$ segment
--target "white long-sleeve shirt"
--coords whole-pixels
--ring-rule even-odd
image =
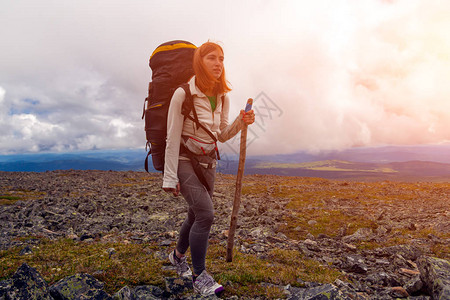
[[[182,88],[178,88],[173,94],[169,108],[167,122],[167,133],[163,184],[163,188],[176,188],[178,181],[177,170],[180,157],[179,153],[181,140],[181,135],[185,136],[192,137],[202,142],[209,143],[214,142],[208,134],[201,128],[197,128],[196,124],[192,120],[185,118],[181,113],[183,103],[185,99],[185,92]],[[228,95],[225,96],[222,104],[222,94],[217,96],[217,103],[215,111],[213,113],[209,99],[195,86],[195,75],[189,82],[189,87],[193,98],[193,102],[200,122],[213,133],[220,142],[224,142],[232,138],[242,129],[244,123],[238,116],[230,125],[228,117],[230,106],[230,101]]]

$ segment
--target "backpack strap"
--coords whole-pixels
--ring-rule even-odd
[[[199,127],[201,128],[212,138],[215,144],[215,150],[217,155],[217,159],[220,160],[220,156],[217,145],[217,141],[218,141],[214,134],[207,128],[202,124],[200,122],[197,115],[193,101],[193,98],[188,83],[185,83],[180,86],[184,89],[186,95],[185,100],[183,103],[182,110],[182,114],[184,115],[185,119],[187,118],[194,122],[197,126],[197,130]],[[224,96],[222,96],[222,104],[223,106]],[[194,117],[191,116],[190,113],[192,110]]]
[[[211,192],[211,188],[206,179],[205,175],[203,174],[203,170],[204,168],[200,163],[199,159],[198,159],[196,154],[193,153],[182,144],[180,146],[180,153],[182,153],[185,155],[189,158],[195,174],[199,180],[209,193],[210,190]],[[213,167],[211,163],[207,168],[209,169]]]
[[[148,163],[149,157],[151,154],[151,147],[147,154],[144,165],[146,172],[149,173]]]
[[[202,124],[200,122],[193,102],[193,98],[188,84],[186,83],[181,86],[184,90],[186,94],[185,100],[183,104],[182,110],[182,114],[187,118],[194,122],[197,126],[197,130],[199,127],[201,128],[212,138],[214,142],[217,142],[217,139],[213,133],[207,128]],[[194,117],[191,116],[190,113],[192,110]]]

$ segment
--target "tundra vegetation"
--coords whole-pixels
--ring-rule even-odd
[[[236,239],[233,262],[226,263],[226,237],[234,190],[234,176],[218,174],[215,196],[216,208],[216,223],[213,228],[206,266],[220,283],[226,285],[226,296],[282,298],[284,293],[277,286],[302,286],[305,282],[332,283],[338,279],[345,281],[353,280],[335,264],[311,257],[297,245],[307,239],[322,238],[336,239],[353,235],[363,228],[375,233],[382,229],[382,238],[352,240],[352,246],[358,251],[370,250],[398,245],[411,244],[415,241],[446,240],[450,238],[448,219],[450,191],[450,182],[400,182],[382,181],[364,182],[315,178],[260,175],[245,176],[242,191],[242,202]],[[36,269],[50,285],[65,277],[78,273],[88,273],[105,283],[105,291],[112,295],[124,286],[153,285],[163,287],[165,277],[174,277],[175,273],[168,265],[167,252],[174,247],[180,222],[184,219],[184,201],[161,192],[159,175],[138,172],[67,171],[56,171],[44,173],[3,173],[0,189],[1,221],[6,222],[7,211],[30,208],[29,219],[45,212],[47,217],[35,222],[31,219],[23,220],[9,220],[12,228],[22,228],[13,234],[7,235],[11,230],[2,225],[2,235],[7,236],[0,243],[0,280],[7,279],[25,262]],[[449,260],[449,243],[430,242],[421,244],[421,251],[426,255]],[[277,241],[265,244],[263,250],[253,251],[259,243],[255,228],[268,231],[264,238],[272,237]],[[90,220],[91,215],[108,216],[108,227],[101,227],[102,219]],[[42,211],[31,210],[32,202],[47,203]],[[144,218],[141,225],[132,227],[126,226],[139,218]],[[25,246],[29,247],[29,254],[23,252]],[[60,219],[52,219],[55,215],[62,215]]]

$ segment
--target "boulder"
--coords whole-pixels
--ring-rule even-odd
[[[344,258],[346,258],[346,260],[344,264],[346,270],[349,272],[364,274],[368,272],[368,268],[363,257],[356,255],[348,255]]]
[[[132,289],[131,289],[127,286],[125,286],[116,293],[113,295],[113,299],[116,300],[135,300],[136,298],[136,297]]]
[[[395,298],[405,298],[409,297],[409,293],[402,287],[396,286],[398,287],[392,287],[390,291],[390,295]]]
[[[373,285],[386,286],[392,286],[397,284],[398,283],[395,278],[391,274],[384,272],[375,272],[371,274],[370,274],[366,277],[366,281],[369,283]]]
[[[96,279],[92,275],[86,274],[76,274],[62,279],[50,287],[50,293],[53,298],[57,300],[65,300],[84,299],[107,300],[112,300],[112,297],[107,294],[103,289],[104,284]]]
[[[348,295],[346,295],[342,292],[336,286],[332,284],[325,284],[314,287],[306,288],[302,288],[290,287],[287,289],[288,295],[287,299],[293,299],[291,300],[297,299],[320,300],[340,300],[349,299]]]
[[[165,299],[171,295],[164,295],[164,291],[158,287],[148,285],[150,286],[138,286],[134,288],[130,288],[127,286],[124,287],[116,293],[111,297],[115,300],[150,300]]]
[[[192,279],[188,277],[180,277],[182,278],[176,277],[178,278],[165,278],[166,289],[169,294],[174,295],[181,295],[186,293],[193,289],[193,286]]]
[[[433,299],[450,299],[450,262],[446,260],[432,257],[423,256],[419,258],[418,262],[418,266],[420,271],[420,277],[426,289]]]
[[[151,286],[138,286],[134,289],[134,293],[136,297],[136,299],[142,300],[146,300],[159,299],[166,298],[163,296],[166,296],[163,290],[162,291],[159,287]]]
[[[25,263],[20,266],[16,272],[10,279],[0,282],[0,299],[31,300],[52,300],[52,297],[50,295],[47,283],[35,269]]]
[[[347,243],[351,243],[358,242],[367,241],[371,239],[374,235],[372,229],[368,228],[359,228],[356,232],[350,235],[345,236],[342,238],[343,242]]]
[[[409,293],[407,294],[413,295],[418,293],[422,290],[423,286],[423,283],[418,274],[417,276],[416,276],[408,281],[404,286],[405,290]]]
[[[33,253],[33,252],[30,246],[28,245],[27,245],[20,251],[19,255],[23,256],[25,255],[29,255]]]
[[[390,256],[400,256],[404,258],[405,259],[414,261],[419,258],[422,254],[422,252],[418,247],[411,245],[397,245],[393,246],[376,249],[376,254],[379,256],[389,257]]]

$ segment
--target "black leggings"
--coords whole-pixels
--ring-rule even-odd
[[[190,248],[194,274],[199,276],[205,268],[205,261],[210,230],[214,219],[214,210],[212,201],[213,189],[215,178],[215,168],[205,169],[207,168],[201,168],[208,185],[211,187],[211,192],[207,190],[197,177],[190,161],[179,160],[178,173],[181,189],[181,193],[187,202],[189,206],[187,217],[182,225],[179,238],[177,244],[177,250],[183,254]]]

